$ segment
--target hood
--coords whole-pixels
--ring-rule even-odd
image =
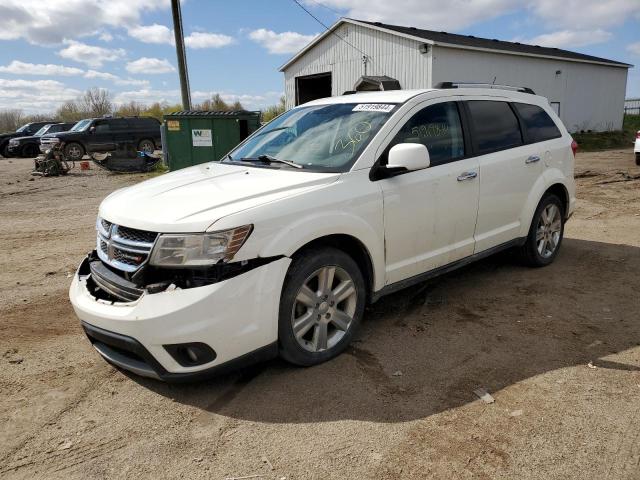
[[[195,166],[167,174],[112,193],[101,203],[99,215],[110,222],[139,229],[166,233],[191,232],[202,232],[222,217],[271,202],[276,201],[327,185],[339,178],[339,173],[317,173],[288,169],[262,168],[223,164],[215,162]]]
[[[69,131],[65,131],[63,132],[58,132],[47,134],[45,135],[49,138],[55,137],[63,139],[78,137],[80,137],[87,133],[84,131],[73,132]]]
[[[11,139],[17,141],[20,143],[27,141],[31,141],[40,139],[42,137],[36,136],[23,136],[19,137],[14,137]]]
[[[12,138],[21,135],[15,132],[3,132],[5,133],[0,133],[0,141]]]

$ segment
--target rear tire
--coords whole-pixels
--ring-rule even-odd
[[[0,155],[1,155],[5,158],[10,158],[10,156],[8,150],[8,142],[4,143],[5,144],[0,145]]]
[[[640,166],[640,153],[635,153],[635,161],[636,165]]]
[[[546,266],[552,263],[559,252],[563,237],[564,230],[565,214],[563,202],[555,195],[551,194],[547,194],[541,200],[536,208],[525,244],[521,247],[520,254],[521,258],[525,264],[531,267],[541,267]]]
[[[347,347],[359,328],[364,311],[366,294],[364,278],[356,262],[343,251],[329,247],[306,250],[295,256],[285,278],[281,297],[279,315],[279,351],[282,358],[295,365],[310,366],[324,362],[338,355]]]
[[[76,142],[71,142],[64,147],[64,155],[68,161],[80,161],[83,157],[85,155],[85,151],[84,147],[80,144]]]
[[[138,147],[138,151],[139,151],[151,154],[153,153],[155,149],[155,145],[153,141],[148,139],[144,139],[139,142]]]

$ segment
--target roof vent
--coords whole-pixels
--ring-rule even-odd
[[[367,91],[376,91],[399,90],[401,89],[399,81],[386,75],[384,76],[363,76],[354,84],[354,90],[358,92]]]

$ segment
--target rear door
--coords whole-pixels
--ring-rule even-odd
[[[542,172],[542,164],[537,146],[525,144],[520,126],[520,120],[513,106],[508,101],[490,100],[469,100],[464,102],[472,136],[473,150],[479,163],[480,177],[480,187],[478,213],[475,235],[475,253],[480,252],[515,239],[520,235],[521,215],[530,191]]]
[[[431,166],[427,169],[409,172],[390,178],[379,180],[383,195],[386,261],[386,283],[390,284],[442,266],[472,254],[474,249],[474,232],[478,205],[479,185],[477,158],[468,158],[468,144],[465,140],[457,101],[423,104],[415,107],[399,125],[380,160],[382,164],[386,163],[386,152],[394,145],[401,143],[419,143],[426,146],[430,154]]]

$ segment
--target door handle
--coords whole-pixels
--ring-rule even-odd
[[[527,164],[535,163],[539,161],[540,161],[540,157],[536,155],[532,155],[528,157],[525,162]]]
[[[457,181],[461,181],[470,180],[476,178],[478,174],[474,171],[467,171],[469,172],[464,172],[457,177]]]

